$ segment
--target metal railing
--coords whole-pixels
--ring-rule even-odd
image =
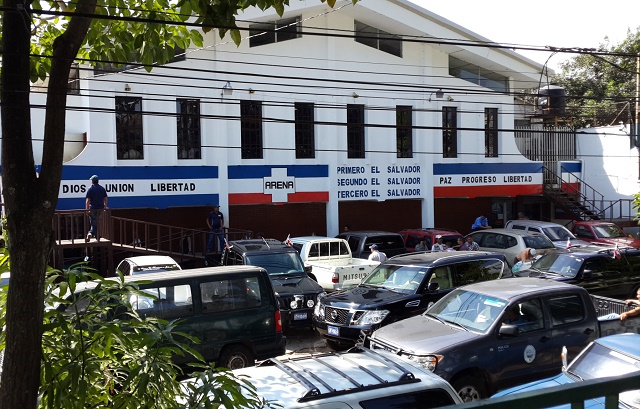
[[[585,408],[585,401],[596,398],[605,397],[604,409],[619,409],[619,393],[638,389],[640,385],[640,372],[633,373],[614,377],[603,378],[562,385],[510,395],[443,407],[449,409],[470,409],[474,408],[493,409],[538,409],[570,404],[572,409]]]

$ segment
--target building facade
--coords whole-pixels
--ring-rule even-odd
[[[496,226],[530,204],[542,201],[543,163],[526,159],[517,148],[514,136],[516,108],[515,94],[539,86],[542,66],[409,2],[402,0],[374,0],[355,4],[338,1],[333,9],[317,1],[300,1],[287,8],[283,16],[251,9],[237,18],[244,39],[238,48],[227,37],[220,40],[215,29],[206,35],[204,48],[189,50],[173,62],[146,72],[143,68],[126,67],[122,70],[81,70],[78,95],[69,95],[63,176],[57,208],[61,210],[82,208],[90,176],[97,173],[110,195],[109,206],[120,215],[188,227],[203,227],[211,204],[219,204],[229,227],[247,229],[277,238],[307,234],[334,235],[344,228],[392,230],[429,226],[450,227],[466,233],[477,216],[485,213]],[[33,108],[34,151],[40,156],[44,111]],[[44,101],[44,94],[32,94],[34,107]]]

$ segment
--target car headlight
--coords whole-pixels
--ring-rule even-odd
[[[296,309],[298,307],[298,303],[297,300],[294,300],[290,302],[290,308],[292,309]]]
[[[381,323],[386,317],[390,312],[387,310],[375,310],[371,311],[367,311],[357,320],[356,325],[375,325]]]
[[[314,307],[315,303],[314,300],[310,299],[307,302],[307,307],[311,308]]]
[[[408,357],[410,360],[419,364],[426,369],[432,372],[435,370],[439,362],[443,359],[443,355],[432,355],[420,356],[412,355]]]

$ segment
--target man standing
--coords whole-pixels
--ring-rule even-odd
[[[211,253],[213,248],[214,242],[216,236],[218,239],[219,251],[221,252],[224,246],[224,236],[223,232],[224,224],[224,218],[223,214],[219,211],[219,207],[217,204],[213,206],[213,211],[209,213],[207,220],[207,224],[209,229],[209,238],[207,248],[207,253]]]
[[[431,249],[432,252],[440,252],[445,251],[445,246],[443,243],[443,238],[441,235],[437,235],[435,236],[436,240],[436,243],[434,243]]]
[[[369,261],[375,261],[382,262],[386,260],[387,258],[386,254],[382,252],[378,251],[378,246],[375,244],[373,244],[368,247],[371,249],[371,253],[368,258]]]
[[[107,206],[108,198],[106,191],[99,183],[99,177],[96,175],[92,175],[90,179],[92,183],[86,194],[85,209],[89,213],[90,225],[90,229],[85,240],[87,242],[94,237],[99,240],[98,231],[98,225],[101,214]]]
[[[472,236],[467,236],[466,239],[466,243],[462,246],[461,246],[460,250],[473,251],[479,251],[480,249],[478,244],[474,241]]]

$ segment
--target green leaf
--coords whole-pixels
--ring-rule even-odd
[[[236,29],[231,29],[230,31],[230,35],[233,42],[238,46],[240,45],[242,39],[241,36],[240,30]]]

